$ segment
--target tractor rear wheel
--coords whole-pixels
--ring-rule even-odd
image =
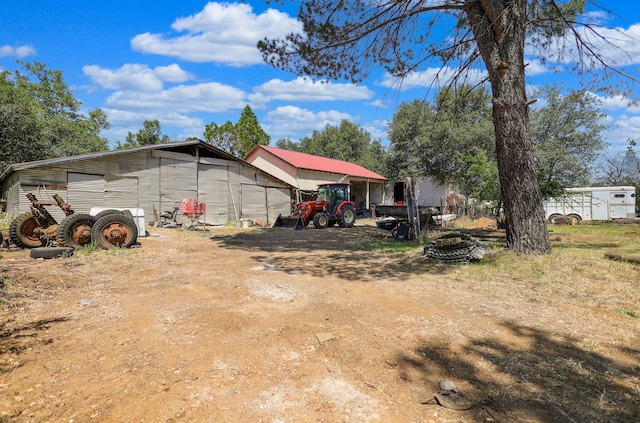
[[[125,248],[129,248],[137,242],[138,232],[136,222],[123,214],[112,214],[103,217],[95,222],[91,231],[91,238],[99,246],[104,249],[111,249],[120,247]]]
[[[356,218],[355,208],[351,205],[345,205],[341,210],[338,217],[338,222],[341,227],[349,228],[353,226],[355,222]]]
[[[322,212],[316,214],[313,219],[315,229],[324,229],[328,227],[329,223],[329,218],[327,214]]]
[[[96,221],[105,216],[113,214],[124,214],[122,211],[114,209],[108,209],[99,212],[95,215],[95,219]]]
[[[73,214],[66,217],[59,225],[56,232],[56,238],[61,247],[62,246],[77,248],[81,248],[85,245],[91,243],[91,233],[92,227],[96,221],[94,217],[88,214]]]
[[[9,237],[12,242],[19,247],[28,248],[35,248],[43,246],[43,242],[38,235],[34,233],[35,229],[39,226],[35,218],[31,212],[26,212],[12,221],[9,228]]]

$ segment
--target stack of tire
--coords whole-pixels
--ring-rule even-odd
[[[24,213],[12,221],[9,230],[10,239],[16,246],[31,249],[31,257],[38,258],[51,258],[72,255],[74,250],[94,242],[103,249],[122,248],[128,248],[137,243],[138,231],[137,225],[130,213],[113,209],[103,211],[94,216],[77,212],[68,216],[57,226],[55,233],[56,247],[51,246],[34,232],[38,225],[35,218],[31,212]]]
[[[468,235],[460,233],[449,233],[436,238],[432,244],[424,247],[424,253],[427,260],[434,263],[453,264],[467,264],[473,261],[477,261],[482,260],[486,252],[486,247],[478,242]]]

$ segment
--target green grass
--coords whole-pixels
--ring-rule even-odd
[[[563,249],[596,249],[604,253],[613,253],[628,257],[640,258],[640,224],[620,224],[608,223],[606,224],[595,224],[589,225],[585,224],[570,226],[549,226],[552,247]]]
[[[636,318],[640,318],[640,314],[637,313],[637,312],[624,308],[619,308],[615,310],[615,313],[622,316],[626,316]]]
[[[85,245],[81,248],[77,249],[74,251],[74,255],[78,256],[79,255],[87,255],[97,250],[100,250],[100,248],[95,242],[91,242],[91,243]]]

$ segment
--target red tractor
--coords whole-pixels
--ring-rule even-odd
[[[292,216],[283,218],[279,216],[274,226],[290,226],[286,223],[291,223],[295,222],[295,229],[301,229],[306,227],[312,220],[315,228],[322,229],[335,225],[336,223],[341,227],[349,228],[353,226],[356,219],[355,204],[350,198],[350,184],[346,183],[319,184],[316,200],[307,201],[298,203]]]

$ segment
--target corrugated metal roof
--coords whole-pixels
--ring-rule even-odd
[[[383,180],[387,179],[385,177],[356,164],[340,160],[334,159],[268,146],[258,145],[254,149],[247,157],[251,156],[258,148],[262,149],[288,163],[296,168],[334,173],[343,174],[351,176]]]
[[[104,151],[93,153],[56,158],[15,164],[8,166],[0,176],[0,184],[16,171],[50,165],[82,160],[92,159],[115,155],[127,154],[134,152],[148,150],[163,150],[176,151],[189,150],[189,154],[196,155],[201,154],[203,150],[208,153],[206,157],[215,157],[233,161],[239,161],[259,172],[266,175],[266,172],[239,158],[202,140],[191,140],[187,141],[148,145],[137,147],[122,149]],[[291,185],[275,177],[268,175],[280,182]]]

